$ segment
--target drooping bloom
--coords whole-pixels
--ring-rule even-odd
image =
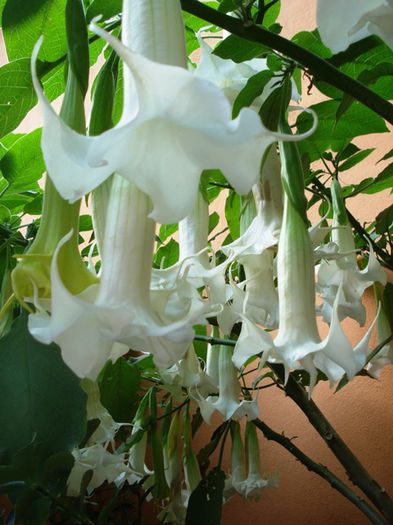
[[[367,266],[361,271],[358,266],[355,244],[352,228],[349,223],[339,182],[335,180],[332,184],[333,224],[331,235],[332,240],[338,248],[337,253],[333,253],[334,259],[327,256],[320,264],[317,271],[317,290],[321,295],[323,302],[319,309],[326,322],[331,323],[332,311],[339,289],[341,293],[337,308],[337,313],[339,320],[350,317],[356,320],[362,327],[366,319],[366,311],[362,301],[363,291],[377,281],[385,285],[387,277],[384,271],[375,256],[371,246]]]
[[[90,494],[96,488],[102,485],[105,481],[109,483],[116,482],[117,479],[122,479],[131,472],[125,462],[125,455],[110,452],[101,444],[97,444],[92,446],[81,449],[76,449],[73,453],[75,461],[67,482],[67,492],[69,496],[80,496],[82,478],[86,472],[92,471],[92,477],[87,487],[87,492]]]
[[[237,192],[244,194],[249,191],[258,178],[261,159],[264,151],[273,141],[283,137],[264,128],[258,115],[250,108],[243,108],[237,119],[231,120],[231,107],[224,94],[210,82],[197,77],[185,69],[184,31],[179,0],[168,0],[163,3],[156,0],[128,0],[124,3],[123,18],[123,44],[94,24],[91,29],[107,40],[124,61],[126,74],[124,111],[119,124],[114,128],[96,137],[87,137],[73,132],[56,115],[44,95],[36,74],[34,65],[38,51],[37,46],[33,59],[34,86],[44,111],[44,123],[42,145],[45,161],[51,177],[61,195],[72,202],[94,189],[115,171],[152,198],[153,206],[150,216],[162,223],[175,222],[188,214],[193,208],[201,171],[210,168],[220,168]],[[158,19],[156,26],[151,22]]]
[[[57,272],[57,256],[67,239],[60,243],[52,264],[52,298],[51,317],[44,310],[29,317],[29,328],[34,337],[46,343],[54,341],[60,345],[64,361],[81,377],[95,378],[108,358],[114,359],[131,348],[153,354],[157,365],[161,367],[170,366],[183,356],[193,337],[192,325],[202,321],[200,312],[191,312],[191,316],[166,324],[162,323],[150,300],[151,261],[154,241],[154,220],[147,218],[151,204],[149,198],[123,178],[117,176],[113,179],[103,249],[101,281],[99,285],[91,287],[78,296],[72,295],[64,286]]]
[[[246,424],[245,437],[245,447],[242,439],[239,422],[232,421],[231,426],[232,447],[231,450],[231,477],[225,491],[230,495],[234,490],[247,499],[258,501],[267,487],[277,486],[277,482],[273,478],[269,479],[261,473],[260,460],[259,443],[254,424],[248,421]]]
[[[290,198],[286,192],[284,198],[284,212],[283,223],[280,235],[277,259],[277,271],[279,306],[279,327],[278,334],[273,343],[273,350],[267,340],[268,334],[256,328],[248,327],[247,337],[256,340],[250,347],[260,352],[265,350],[268,359],[280,362],[285,366],[287,374],[291,369],[303,368],[310,373],[310,394],[317,379],[317,368],[326,374],[332,384],[336,382],[346,373],[350,380],[365,364],[372,325],[364,337],[353,349],[340,325],[337,310],[341,298],[342,290],[338,291],[332,313],[332,318],[329,332],[326,338],[321,341],[316,322],[314,270],[314,256],[306,220],[305,209],[303,211],[303,193],[302,170],[298,153],[280,143],[283,171],[283,177],[289,178],[293,192]],[[236,347],[234,360],[237,364],[242,364],[251,354],[241,352]],[[296,187],[299,195],[294,192]]]
[[[345,50],[350,44],[356,42],[373,34],[380,36],[387,44],[393,47],[393,33],[392,29],[393,21],[393,0],[347,0],[343,2],[339,0],[318,0],[317,9],[317,23],[321,38],[325,45],[331,49],[335,54]]]
[[[256,399],[240,399],[241,395],[241,388],[238,377],[238,372],[232,361],[233,353],[233,349],[225,346],[218,346],[211,350],[213,352],[219,352],[218,363],[218,395],[212,395],[205,397],[199,392],[198,388],[190,389],[190,397],[194,399],[199,406],[203,418],[209,425],[213,414],[216,411],[221,414],[224,420],[232,419],[237,420],[246,415],[250,420],[257,418],[259,411]]]

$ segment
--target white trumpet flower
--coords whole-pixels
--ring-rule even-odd
[[[101,283],[74,297],[63,285],[57,270],[57,256],[68,237],[59,244],[54,256],[51,269],[52,291],[51,317],[42,309],[29,317],[29,329],[33,336],[45,343],[55,341],[61,348],[63,359],[78,376],[94,379],[108,359],[117,357],[131,348],[152,354],[158,367],[168,367],[178,361],[186,351],[193,338],[192,325],[202,321],[200,312],[191,311],[187,317],[168,324],[161,322],[160,316],[150,301],[150,285],[152,253],[154,240],[154,220],[147,218],[151,205],[148,197],[121,177],[115,175],[113,179],[106,227],[102,263]]]
[[[88,495],[96,488],[100,486],[106,481],[109,483],[116,482],[117,479],[121,479],[132,472],[125,463],[125,454],[110,453],[102,444],[97,444],[92,446],[81,449],[77,449],[73,451],[75,462],[67,481],[67,494],[70,496],[80,496],[81,484],[83,476],[87,471],[92,471],[92,477],[87,487]]]
[[[317,291],[321,294],[323,302],[319,309],[325,321],[329,323],[331,322],[333,308],[339,288],[341,288],[341,294],[338,304],[337,313],[339,320],[350,317],[356,320],[362,327],[366,319],[366,311],[362,301],[363,292],[375,282],[386,283],[387,279],[386,274],[377,260],[370,244],[369,258],[367,266],[361,271],[358,266],[355,243],[353,233],[347,217],[339,183],[335,180],[332,185],[333,217],[333,225],[331,235],[332,242],[337,246],[338,251],[333,253],[331,258],[329,254],[320,264],[317,269]]]
[[[199,391],[198,388],[190,389],[190,395],[198,404],[203,418],[209,425],[213,414],[216,410],[223,416],[224,420],[232,419],[237,420],[246,415],[250,420],[257,418],[259,414],[258,404],[256,399],[250,400],[239,400],[241,390],[237,370],[232,361],[233,353],[233,349],[229,347],[216,347],[213,351],[219,352],[219,371],[218,396],[209,396],[205,399]]]
[[[192,211],[198,189],[200,175],[203,169],[221,169],[233,187],[241,194],[247,193],[258,178],[261,159],[266,148],[276,140],[298,140],[313,133],[315,125],[306,135],[294,137],[271,132],[263,126],[259,116],[250,108],[243,108],[236,120],[232,120],[230,104],[223,93],[210,82],[196,76],[185,69],[185,57],[178,50],[184,48],[184,31],[179,0],[127,0],[124,4],[123,27],[123,43],[92,23],[91,29],[109,43],[123,60],[125,65],[125,102],[122,118],[116,127],[98,136],[87,137],[74,132],[57,116],[44,95],[37,76],[35,65],[40,44],[34,49],[32,70],[34,85],[44,113],[42,147],[47,169],[56,187],[63,198],[73,202],[94,189],[115,172],[123,176],[151,198],[153,205],[150,216],[162,223],[176,222]]]
[[[323,43],[335,53],[343,51],[351,44],[373,34],[380,36],[391,47],[393,47],[393,33],[392,29],[393,21],[393,0],[346,0],[344,4],[341,0],[318,0],[317,9],[317,24]]]

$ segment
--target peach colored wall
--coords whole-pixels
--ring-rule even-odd
[[[266,490],[259,503],[247,502],[236,496],[224,506],[223,525],[251,523],[269,525],[361,525],[370,523],[357,509],[319,477],[309,471],[277,443],[269,442],[262,437],[260,443],[261,457],[264,470],[268,473],[278,472],[279,478],[279,488]],[[393,366],[384,368],[380,381],[357,377],[341,391],[335,394],[325,384],[316,386],[313,398],[339,433],[373,476],[392,494],[393,484],[392,430],[393,426]],[[284,432],[287,437],[296,437],[295,444],[318,462],[327,466],[345,481],[345,473],[303,414],[291,400],[286,398],[277,388],[262,390],[260,397],[261,416],[276,432]],[[284,29],[284,35],[290,37],[300,30],[311,30],[315,28],[315,0],[283,0],[280,19]],[[360,180],[374,172],[375,160],[391,147],[391,133],[359,139],[363,147],[366,143],[378,147],[378,153],[346,176]],[[363,220],[370,220],[376,209],[382,209],[392,202],[391,195],[386,194],[383,198],[379,195],[372,199],[364,195],[352,204],[352,211]],[[356,323],[348,322],[346,326],[347,332],[353,341],[357,341],[365,330],[357,327]],[[318,102],[318,93],[315,89],[311,96],[312,103]],[[368,305],[372,306],[372,299],[368,298]],[[304,105],[310,105],[306,98]]]

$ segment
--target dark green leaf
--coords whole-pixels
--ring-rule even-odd
[[[385,312],[391,328],[392,332],[393,332],[393,284],[388,282],[385,286],[383,294],[382,299],[383,308]]]
[[[66,28],[69,65],[78,82],[79,87],[83,96],[86,94],[88,88],[90,63],[89,62],[89,47],[85,16],[84,11],[84,7],[80,0],[67,0],[66,7]]]
[[[45,166],[41,150],[40,142],[41,138],[41,128],[36,130],[24,136],[16,142],[0,161],[0,169],[4,177],[9,182],[9,187],[6,194],[13,194],[27,191],[28,190],[39,190],[37,182],[45,171]]]
[[[43,198],[43,194],[41,193],[35,197],[31,202],[27,203],[24,207],[24,213],[26,213],[30,215],[40,215],[42,212]]]
[[[107,409],[115,420],[119,422],[131,422],[134,415],[137,399],[137,394],[140,384],[140,376],[137,367],[128,363],[125,359],[120,358],[114,363],[108,361],[101,373],[99,377],[99,383],[102,403]]]
[[[267,83],[272,79],[273,73],[268,70],[264,70],[249,78],[245,86],[239,93],[234,102],[233,109],[233,118],[236,118],[243,107],[247,107],[251,105],[257,97],[261,95]]]
[[[223,494],[225,482],[225,473],[217,467],[208,473],[206,478],[202,479],[197,488],[191,494],[188,505],[186,519],[186,525],[199,525],[202,523],[205,525],[221,525],[221,519],[223,499]]]
[[[381,234],[388,231],[393,225],[393,204],[392,204],[377,215],[376,220],[376,224],[375,229],[377,233]]]
[[[9,63],[0,68],[0,137],[2,137],[16,128],[26,115],[31,108],[35,105],[37,100],[32,83],[30,68],[30,59],[25,58]]]
[[[2,394],[0,400],[0,448],[14,452],[26,446],[34,439],[45,444],[49,451],[72,450],[81,440],[85,432],[86,404],[86,396],[80,387],[78,378],[62,361],[58,347],[54,344],[44,345],[35,340],[30,334],[27,327],[27,315],[22,315],[14,323],[10,332],[0,340],[0,382]]]
[[[2,17],[4,36],[8,57],[10,61],[22,58],[30,58],[34,45],[42,34],[45,37],[39,54],[39,58],[44,61],[53,62],[66,53],[65,14],[66,0],[30,0],[27,2],[24,0],[7,0]]]
[[[376,148],[370,148],[368,149],[362,150],[356,153],[350,157],[341,164],[339,165],[338,170],[342,172],[347,170],[353,167],[357,164],[362,161],[370,155],[375,149]]]
[[[113,0],[109,2],[106,0],[93,0],[86,13],[86,17],[89,22],[94,18],[102,14],[102,20],[107,20],[113,17],[118,14],[122,12],[122,0]]]
[[[320,38],[318,31],[314,30],[315,31],[309,32],[304,31],[296,34],[292,39],[293,42],[305,48],[309,51],[323,58],[329,58],[332,56],[332,52],[323,44]]]
[[[230,35],[219,43],[214,50],[213,53],[222,58],[226,59],[230,59],[238,63],[243,61],[252,59],[270,51],[270,48],[260,44],[246,40],[235,35]]]

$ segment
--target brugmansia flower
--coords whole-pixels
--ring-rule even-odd
[[[58,190],[63,197],[72,202],[94,189],[115,171],[134,184],[151,198],[153,206],[150,216],[162,223],[174,222],[186,216],[193,208],[202,169],[220,168],[234,188],[241,194],[247,193],[258,178],[261,159],[265,149],[282,135],[267,131],[256,112],[248,108],[243,108],[236,120],[231,120],[231,107],[224,94],[210,82],[197,77],[185,69],[185,55],[179,64],[179,47],[184,50],[184,31],[179,0],[168,0],[163,3],[156,0],[127,0],[123,16],[123,41],[131,50],[100,28],[92,24],[92,30],[107,40],[124,61],[127,79],[123,116],[116,127],[96,137],[85,137],[70,130],[56,115],[44,95],[34,67],[39,47],[35,48],[33,59],[34,86],[44,111],[42,147],[47,168]],[[155,56],[156,48],[165,50],[164,56]],[[155,18],[160,21],[156,26],[150,22]],[[136,17],[129,21],[131,15]]]
[[[317,290],[323,298],[323,303],[320,308],[322,315],[326,322],[331,322],[333,308],[339,289],[341,290],[337,308],[337,314],[340,321],[348,316],[356,320],[362,327],[366,319],[366,311],[361,299],[365,290],[375,282],[386,283],[387,277],[384,271],[375,256],[371,246],[367,266],[361,271],[358,266],[355,243],[352,229],[349,223],[340,186],[337,180],[334,180],[331,188],[333,208],[333,227],[331,233],[331,238],[339,250],[333,254],[334,260],[328,257],[320,263],[317,272],[318,277]]]
[[[248,80],[257,73],[264,70],[268,71],[266,59],[253,59],[245,62],[237,63],[229,59],[224,59],[212,53],[212,49],[203,39],[201,35],[197,35],[201,51],[201,55],[195,71],[198,76],[206,79],[212,82],[220,88],[232,105],[240,91],[244,88]],[[263,100],[269,95],[275,80],[271,80],[265,87],[263,93],[255,103],[261,105],[261,100]]]
[[[376,327],[377,329],[378,343],[381,344],[392,334],[391,324],[392,320],[388,316],[383,300],[381,301],[383,294],[382,294],[382,286],[374,285],[376,299],[382,303],[379,311],[377,315],[377,322]],[[367,368],[370,375],[376,378],[380,378],[381,370],[387,365],[393,363],[393,340],[385,344],[374,358],[372,358]],[[389,287],[393,285],[388,284]]]
[[[321,38],[325,45],[335,53],[343,51],[351,44],[373,34],[380,36],[389,45],[393,48],[393,34],[392,30],[393,20],[393,0],[347,0],[343,2],[339,0],[318,0],[317,11],[317,23]]]
[[[56,341],[61,348],[63,359],[78,376],[94,379],[109,357],[115,359],[126,352],[129,348],[153,354],[157,365],[164,368],[178,361],[187,349],[193,337],[192,325],[200,321],[200,311],[194,318],[194,312],[189,316],[168,324],[163,324],[150,301],[151,262],[154,239],[154,221],[147,217],[151,205],[149,198],[123,178],[115,175],[112,184],[103,249],[101,281],[99,285],[91,287],[78,296],[74,296],[64,286],[57,271],[57,255],[67,241],[67,237],[60,243],[52,262],[52,296],[51,317],[43,310],[29,317],[29,328],[34,337],[45,343]]]
[[[258,417],[259,411],[256,399],[251,400],[245,399],[240,401],[241,389],[237,370],[232,361],[233,353],[233,349],[225,346],[221,346],[213,348],[211,352],[219,352],[218,373],[218,396],[214,395],[204,398],[199,391],[197,387],[190,389],[190,396],[198,403],[203,419],[209,424],[213,414],[216,410],[223,416],[224,420],[232,419],[237,420],[246,415],[250,420]]]
[[[326,338],[321,342],[316,322],[314,270],[314,257],[306,219],[302,170],[296,146],[280,144],[283,179],[286,185],[283,223],[280,235],[277,259],[277,272],[279,303],[279,328],[277,337],[269,344],[269,335],[256,327],[246,326],[246,337],[254,343],[249,344],[250,351],[254,348],[256,353],[265,352],[263,358],[283,363],[287,374],[290,369],[305,368],[310,374],[310,394],[317,379],[317,368],[323,371],[333,385],[346,373],[350,380],[365,364],[372,325],[364,337],[353,349],[341,328],[337,311],[341,299],[342,289],[338,291],[333,309],[330,329]],[[234,362],[242,365],[249,356],[251,352],[243,352],[244,345],[235,349]]]
[[[67,493],[71,496],[80,496],[82,478],[86,472],[92,471],[92,476],[88,484],[87,489],[88,495],[96,488],[102,485],[105,481],[109,483],[116,482],[117,479],[123,479],[125,475],[132,473],[125,463],[125,454],[110,453],[102,444],[97,444],[92,446],[81,449],[76,449],[73,453],[75,461],[67,482]]]
[[[260,467],[260,460],[259,443],[256,432],[255,426],[250,422],[246,422],[245,439],[245,448],[242,440],[240,426],[238,422],[233,421],[231,425],[232,448],[231,449],[231,477],[229,485],[237,492],[247,499],[258,501],[260,498],[264,489],[268,487],[276,484],[262,475]],[[228,492],[230,487],[227,487]]]

